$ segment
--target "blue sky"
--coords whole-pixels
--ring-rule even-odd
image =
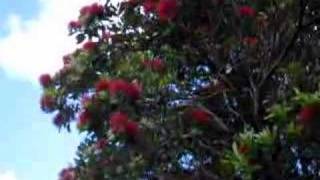
[[[1,89],[0,98],[0,120],[1,124],[0,129],[0,180],[56,180],[58,171],[64,167],[73,162],[74,154],[80,138],[78,132],[74,131],[70,134],[64,131],[60,133],[51,123],[51,116],[41,112],[39,106],[39,100],[41,93],[41,89],[37,83],[38,76],[42,73],[48,72],[52,74],[62,65],[61,61],[61,57],[75,48],[74,41],[67,37],[67,30],[66,25],[69,20],[77,17],[78,9],[85,4],[92,3],[92,0],[0,0],[0,7],[1,16],[0,21],[0,85]]]
[[[16,179],[27,180],[42,180],[43,178],[52,180],[56,179],[57,172],[64,166],[68,165],[68,162],[72,162],[72,160],[77,142],[77,133],[70,134],[64,133],[58,133],[57,129],[51,124],[51,116],[41,113],[38,107],[38,101],[40,89],[27,82],[10,79],[0,71],[1,92],[0,96],[1,122],[0,135],[1,139],[0,144],[0,170],[5,172],[10,171],[15,173]],[[0,177],[0,180],[5,180]]]
[[[11,13],[12,14],[19,14],[25,19],[29,19],[35,16],[37,13],[39,9],[39,2],[38,4],[36,0],[23,0],[25,1],[17,0],[1,0],[0,5],[0,10],[2,18],[0,18],[0,27],[0,36],[4,36],[6,34],[6,30],[8,29],[3,28],[4,24],[6,23],[5,21]]]

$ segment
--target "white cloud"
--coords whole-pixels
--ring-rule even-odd
[[[41,7],[37,17],[27,21],[22,21],[19,15],[12,14],[7,21],[9,30],[9,34],[3,38],[0,38],[0,66],[8,75],[33,82],[37,81],[39,75],[47,72],[52,73],[62,66],[62,56],[73,51],[75,47],[75,40],[67,35],[67,25],[69,21],[77,18],[79,9],[83,6],[95,2],[102,2],[102,0],[39,0]]]
[[[17,180],[16,176],[15,176],[14,172],[10,171],[3,171],[5,172],[0,172],[0,180]]]

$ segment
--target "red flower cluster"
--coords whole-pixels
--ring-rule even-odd
[[[258,43],[258,38],[253,36],[246,36],[248,37],[244,37],[242,41],[243,41],[243,43],[247,45],[254,46]]]
[[[77,29],[81,28],[81,23],[78,21],[70,21],[68,25],[69,28],[72,29]]]
[[[138,123],[135,122],[130,120],[129,119],[128,115],[126,113],[118,111],[110,115],[110,126],[113,133],[119,134],[121,133],[125,133],[130,136],[136,136],[138,133],[139,132],[139,128]]]
[[[144,12],[147,13],[153,12],[156,11],[160,19],[161,20],[165,21],[170,20],[176,17],[178,8],[177,1],[178,0],[145,0],[143,4]]]
[[[49,95],[43,95],[40,100],[40,105],[42,110],[46,112],[50,112],[53,111],[56,104],[55,98],[53,96]]]
[[[256,12],[255,9],[254,9],[250,6],[247,5],[239,7],[239,12],[241,16],[244,16],[251,17],[255,16]]]
[[[242,154],[245,154],[249,153],[251,149],[250,148],[248,145],[242,144],[238,147],[238,151]]]
[[[130,83],[125,81],[121,79],[114,79],[116,80],[111,80],[109,83],[109,93],[113,96],[120,92],[133,99],[134,100],[138,99],[140,97],[141,91],[140,87],[135,83]]]
[[[128,0],[127,3],[132,6],[134,7],[138,5],[138,0]]]
[[[138,134],[139,130],[139,126],[137,122],[132,121],[128,121],[125,127],[126,134],[132,137],[136,136]]]
[[[108,140],[103,138],[101,139],[99,139],[95,144],[95,148],[100,150],[107,146],[108,142]]]
[[[115,96],[117,93],[121,93],[129,97],[134,100],[139,99],[141,94],[142,89],[140,85],[137,83],[130,83],[124,80],[120,79],[116,79],[110,80],[102,79],[98,81],[95,86],[97,92],[103,91],[107,91],[109,92],[111,96]]]
[[[88,110],[85,110],[81,112],[79,116],[77,127],[80,129],[85,128],[83,127],[87,126],[90,121],[91,116]]]
[[[97,47],[97,43],[96,42],[88,41],[84,43],[82,47],[85,51],[90,52],[94,51]]]
[[[52,79],[50,75],[48,74],[43,74],[39,77],[39,81],[42,87],[47,87],[51,85],[52,83]]]
[[[54,125],[60,128],[63,124],[65,121],[65,120],[62,114],[60,113],[56,114],[56,115],[53,120]]]
[[[158,5],[157,12],[160,19],[161,20],[166,21],[172,19],[176,17],[178,8],[176,0],[160,0],[159,4]]]
[[[129,119],[127,114],[122,112],[116,112],[112,114],[111,113],[110,120],[110,126],[113,132],[116,133],[124,133],[125,131],[125,125],[127,124],[128,120]]]
[[[69,167],[71,168],[66,168],[61,171],[59,175],[59,180],[76,180],[76,174],[74,168]]]
[[[103,14],[104,12],[104,8],[103,6],[98,4],[99,3],[94,3],[94,4],[87,6],[82,7],[80,10],[80,15],[86,15],[95,16],[93,15],[99,16]]]
[[[211,117],[209,113],[204,110],[200,108],[194,108],[192,109],[191,109],[189,113],[191,118],[197,122],[197,123],[206,125],[210,123],[210,121]]]
[[[95,85],[96,92],[107,91],[109,88],[109,81],[106,79],[100,79]]]
[[[158,0],[145,0],[143,4],[143,8],[145,13],[149,13],[155,11],[157,6]]]
[[[318,104],[310,104],[312,105],[307,105],[301,108],[299,113],[298,116],[299,119],[301,123],[306,124],[310,123],[313,120],[320,114],[320,105]]]
[[[99,3],[95,3],[91,5],[90,12],[91,15],[97,15],[98,16],[103,14],[104,12],[104,7],[103,6],[98,4]]]
[[[166,67],[166,66],[163,60],[159,58],[156,58],[152,60],[144,60],[143,62],[143,66],[156,72],[164,72],[164,71]]]

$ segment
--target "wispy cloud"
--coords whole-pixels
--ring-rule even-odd
[[[0,172],[0,180],[18,180],[16,177],[15,173],[12,171],[2,171],[4,172]]]
[[[26,21],[22,21],[20,16],[16,14],[11,14],[7,21],[7,27],[9,31],[8,35],[0,39],[0,66],[8,75],[33,82],[36,82],[39,75],[46,72],[52,73],[62,66],[61,57],[65,54],[72,51],[75,47],[73,38],[67,37],[67,25],[70,20],[77,18],[78,14],[78,9],[84,5],[95,2],[105,2],[101,0],[92,1],[94,0],[38,0],[41,5],[40,11],[37,16],[30,20]]]

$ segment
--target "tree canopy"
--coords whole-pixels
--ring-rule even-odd
[[[320,71],[320,1],[316,0],[156,0],[131,0],[114,3],[108,0],[103,4],[94,3],[84,7],[80,10],[78,19],[70,22],[68,27],[70,34],[75,37],[80,48],[63,57],[63,68],[54,75],[44,74],[40,76],[40,82],[43,87],[43,94],[40,101],[43,112],[54,113],[53,123],[60,129],[70,130],[70,124],[75,122],[79,131],[86,134],[85,140],[79,145],[74,166],[63,169],[59,175],[60,180],[105,180],[143,179],[147,180],[194,179],[241,179],[245,180],[258,179],[320,179],[320,130],[320,93],[319,89]]]

